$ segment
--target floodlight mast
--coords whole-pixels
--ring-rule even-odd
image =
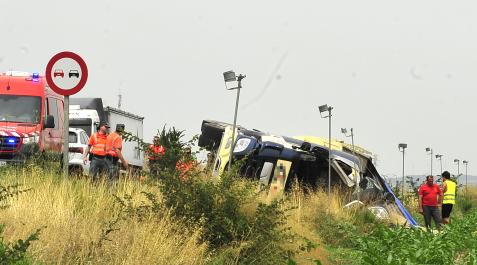
[[[403,156],[402,163],[402,198],[404,198],[405,179],[405,170],[404,172],[405,166],[405,149],[407,148],[407,144],[405,143],[402,143],[398,144],[398,149],[402,152]]]
[[[329,149],[328,164],[328,198],[330,201],[331,197],[331,162],[332,158],[331,147],[331,122],[332,112],[333,107],[329,106],[327,104],[319,106],[320,116],[323,118],[328,118],[329,122],[329,134],[328,145]],[[328,116],[323,116],[322,113],[326,113],[324,112],[328,112]]]
[[[237,76],[236,75],[234,71],[228,71],[223,73],[224,80],[225,84],[227,90],[237,90],[237,94],[236,99],[234,117],[233,125],[232,140],[230,150],[228,166],[230,171],[232,165],[234,146],[235,148],[235,137],[236,125],[238,110],[239,101],[240,95],[240,91],[242,87],[241,83],[242,81],[246,76],[241,74]],[[235,82],[233,81],[238,81],[237,87],[228,88],[227,85],[228,82]]]

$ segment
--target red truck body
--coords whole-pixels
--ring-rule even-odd
[[[35,73],[31,74],[19,72],[9,72],[0,74],[0,165],[4,165],[5,161],[20,162],[25,160],[28,156],[35,152],[40,152],[49,151],[57,153],[61,153],[63,141],[62,136],[64,114],[63,113],[63,96],[59,95],[54,92],[47,86],[45,78]]]

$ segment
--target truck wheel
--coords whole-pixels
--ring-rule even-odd
[[[204,135],[200,135],[198,141],[198,146],[204,148],[209,151],[214,150],[212,149],[216,148],[216,142],[215,142],[212,140],[203,136]]]
[[[205,121],[202,125],[201,129],[202,135],[206,138],[210,139],[212,141],[216,142],[220,142],[220,141],[225,130],[225,127],[218,124],[206,122]]]

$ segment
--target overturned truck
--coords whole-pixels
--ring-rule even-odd
[[[331,141],[331,151],[328,147],[328,139],[310,136],[290,137],[271,134],[256,129],[250,130],[240,126],[236,126],[235,147],[233,151],[233,162],[242,159],[243,163],[240,169],[243,176],[257,180],[262,188],[269,189],[270,193],[287,192],[295,182],[301,186],[313,189],[328,187],[328,160],[331,156],[331,185],[333,189],[339,189],[349,194],[348,198],[349,202],[345,207],[350,207],[354,205],[364,205],[380,218],[389,218],[390,213],[397,213],[405,223],[413,227],[418,225],[411,215],[395,195],[389,186],[373,165],[371,153],[360,147],[354,147],[342,142]],[[227,123],[209,120],[203,120],[201,128],[201,134],[199,138],[199,146],[209,151],[209,164],[213,175],[218,176],[227,168],[232,144],[232,125]]]

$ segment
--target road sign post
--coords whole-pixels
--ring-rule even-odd
[[[54,92],[64,96],[63,147],[63,156],[62,160],[63,168],[63,174],[66,178],[68,175],[69,159],[69,96],[76,94],[85,86],[88,76],[88,70],[85,61],[78,55],[72,52],[64,51],[66,52],[61,52],[53,56],[48,63],[46,68],[45,75],[48,85]]]

